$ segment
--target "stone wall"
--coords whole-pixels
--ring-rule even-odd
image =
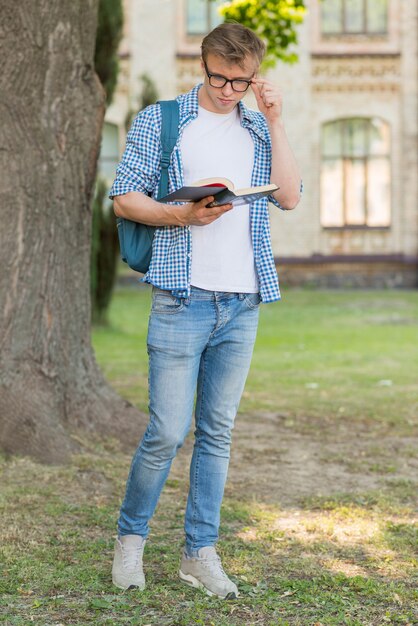
[[[271,209],[271,229],[274,254],[282,258],[304,258],[306,262],[300,270],[294,265],[285,265],[294,276],[302,276],[308,265],[324,280],[324,276],[333,276],[334,265],[328,267],[313,260],[319,256],[328,257],[378,256],[414,258],[418,256],[418,6],[417,0],[390,0],[389,34],[383,36],[321,37],[319,26],[319,0],[308,0],[307,18],[299,28],[298,63],[294,65],[280,63],[266,75],[282,88],[284,103],[284,120],[288,136],[300,167],[304,184],[303,198],[295,211],[287,212]],[[353,116],[378,117],[388,122],[391,129],[391,225],[387,228],[322,228],[320,221],[320,140],[322,123]],[[202,79],[199,57],[200,38],[187,38],[184,29],[185,0],[124,0],[126,17],[125,34],[121,47],[123,62],[119,92],[106,116],[121,125],[127,108],[135,106],[140,90],[139,74],[148,73],[155,81],[161,98],[170,98],[189,89]],[[415,284],[414,271],[410,265],[399,261],[395,273],[389,262],[347,264],[339,263],[335,275],[358,277],[362,271],[365,279],[380,284],[382,275],[387,271],[389,282],[398,281],[402,274],[404,284]],[[244,98],[248,106],[256,108],[254,99],[251,93]]]
[[[300,30],[299,63],[293,66],[280,65],[270,73],[271,78],[282,86],[285,105],[285,122],[289,138],[296,154],[304,182],[304,197],[294,213],[284,215],[276,211],[271,212],[273,250],[280,256],[310,256],[316,254],[404,254],[416,256],[418,251],[418,189],[417,185],[418,155],[417,122],[418,93],[417,42],[418,30],[417,3],[392,0],[388,37],[380,38],[355,37],[322,41],[319,33],[318,2],[310,1],[308,18]],[[340,230],[323,228],[320,223],[320,140],[322,124],[334,120],[356,116],[363,117],[378,117],[389,123],[391,130],[391,226],[386,229],[364,228],[345,228]]]
[[[418,288],[418,257],[408,257],[401,255],[368,257],[364,256],[325,256],[318,255],[308,258],[275,258],[281,285],[287,286],[297,286],[325,288]]]

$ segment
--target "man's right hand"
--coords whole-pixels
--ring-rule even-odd
[[[181,225],[185,226],[190,225],[203,226],[211,223],[233,208],[231,203],[209,208],[207,205],[211,203],[214,199],[213,195],[196,202],[192,202],[179,206],[172,206],[172,212],[179,221]]]
[[[215,199],[212,195],[197,202],[180,205],[162,204],[140,192],[132,191],[120,196],[116,196],[114,200],[114,209],[116,216],[153,226],[183,226],[194,225],[203,226],[211,223],[225,213],[233,208],[233,204],[226,204],[210,208],[206,206]]]

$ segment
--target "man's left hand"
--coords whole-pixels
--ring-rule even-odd
[[[268,123],[273,123],[281,121],[282,111],[282,96],[277,86],[264,79],[258,78],[254,78],[251,83],[251,87],[256,99],[258,107],[261,113],[263,113]]]

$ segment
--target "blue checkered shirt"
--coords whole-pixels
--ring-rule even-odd
[[[117,174],[109,194],[110,198],[133,191],[138,191],[155,198],[157,194],[160,175],[161,144],[160,140],[161,126],[161,107],[157,104],[148,107],[137,115],[127,136],[126,148],[117,169]],[[172,292],[176,297],[188,297],[190,293],[192,242],[190,227],[172,226],[165,226],[156,228],[153,244],[152,257],[148,272],[144,276],[143,281]],[[280,299],[279,283],[272,252],[268,206],[269,200],[281,209],[279,203],[272,197],[256,200],[250,207],[250,218],[252,241],[261,299],[265,303]],[[254,162],[251,181],[253,186],[269,184],[271,168],[271,141],[265,118],[261,113],[249,109],[239,101],[241,125],[248,130],[254,142]],[[179,104],[179,136],[171,157],[169,171],[169,193],[183,187],[183,171],[180,147],[180,141],[183,129],[198,116],[198,91],[201,85],[198,85],[189,92],[176,98]]]

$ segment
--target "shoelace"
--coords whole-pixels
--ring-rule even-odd
[[[138,567],[142,556],[143,549],[143,545],[135,547],[131,547],[128,549],[121,543],[122,557],[122,561],[125,568],[134,570]]]
[[[220,557],[217,555],[215,555],[211,557],[205,557],[201,559],[203,564],[207,567],[211,574],[215,575],[217,577],[221,577],[225,580],[230,580],[226,574],[223,569]]]

